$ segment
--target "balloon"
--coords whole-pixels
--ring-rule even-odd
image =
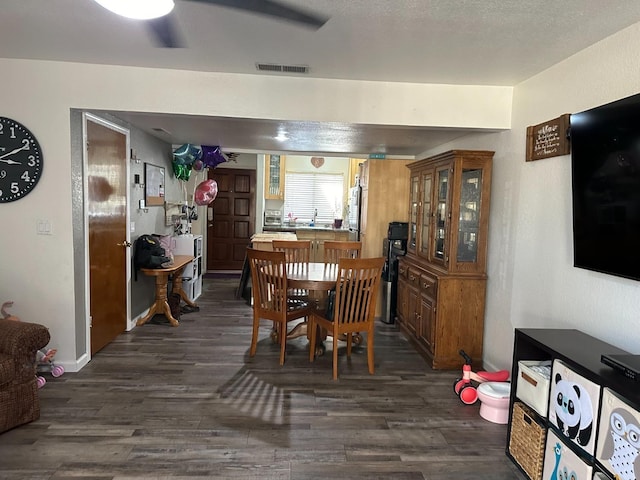
[[[218,165],[227,161],[227,159],[220,150],[219,146],[211,146],[201,145],[202,153],[202,159],[205,167],[210,168],[214,168]]]
[[[183,144],[174,151],[174,160],[183,165],[187,165],[191,166],[196,160],[202,158],[202,152],[197,146],[190,144]]]
[[[196,159],[198,160],[195,160],[192,166],[193,170],[197,171],[197,172],[201,171],[205,168],[204,163],[201,159]]]
[[[191,166],[189,165],[180,164],[175,158],[172,163],[173,169],[175,175],[178,180],[188,181],[190,177],[191,171]]]
[[[194,195],[194,201],[197,205],[202,206],[210,204],[216,198],[218,191],[218,186],[216,181],[212,179],[208,179],[200,183],[196,188]]]

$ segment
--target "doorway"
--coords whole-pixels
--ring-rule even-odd
[[[92,356],[98,352],[126,330],[130,309],[130,299],[127,287],[130,279],[130,238],[127,226],[129,221],[128,207],[129,199],[128,177],[129,173],[128,157],[129,145],[129,131],[90,114],[84,113],[83,118],[85,153],[85,216],[88,252],[88,307],[90,322],[89,336]]]
[[[209,169],[208,178],[213,179],[217,182],[218,190],[217,197],[207,208],[207,271],[216,271],[225,270],[242,271],[246,250],[249,245],[255,230],[255,206],[256,170],[221,168],[218,169]]]

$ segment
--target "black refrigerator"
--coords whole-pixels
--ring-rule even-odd
[[[398,272],[398,257],[406,255],[408,232],[408,223],[404,222],[391,222],[388,228],[387,237],[383,239],[383,256],[385,259],[382,275],[382,308],[381,321],[388,324],[394,324],[397,313],[397,294]]]

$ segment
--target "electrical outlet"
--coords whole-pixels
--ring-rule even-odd
[[[37,234],[40,235],[52,235],[53,233],[53,226],[51,221],[42,219],[41,220],[37,220],[37,226],[36,224]]]

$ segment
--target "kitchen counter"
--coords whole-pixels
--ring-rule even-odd
[[[344,232],[349,232],[349,228],[344,228],[334,229],[332,225],[326,226],[295,226],[283,225],[279,226],[271,225],[266,225],[262,228],[264,232],[285,232],[308,231],[321,231]]]

